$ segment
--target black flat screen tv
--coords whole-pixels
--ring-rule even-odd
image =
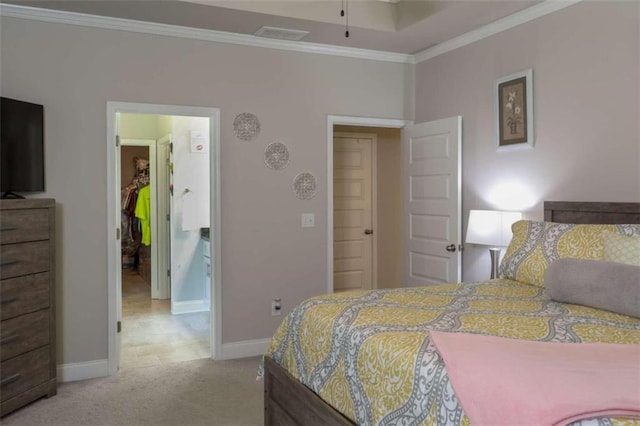
[[[0,189],[4,197],[19,192],[41,192],[45,191],[44,172],[44,109],[42,105],[1,97],[0,104]]]

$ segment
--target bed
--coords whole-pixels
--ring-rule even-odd
[[[510,278],[501,278],[484,282],[335,294],[308,299],[289,315],[275,334],[264,360],[265,424],[332,425],[372,424],[468,424],[469,420],[462,409],[448,380],[447,373],[427,335],[432,330],[458,331],[527,340],[581,343],[599,342],[640,344],[640,319],[595,308],[550,301],[543,286],[522,283]],[[544,221],[567,224],[640,224],[640,203],[544,202]],[[623,420],[604,418],[581,424],[618,424]],[[385,309],[383,325],[369,326],[367,321],[376,321]],[[537,260],[527,273],[540,274]],[[636,234],[640,228],[623,230]]]

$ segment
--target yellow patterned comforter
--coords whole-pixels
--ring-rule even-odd
[[[469,423],[453,391],[442,360],[429,339],[428,330],[444,330],[484,334],[537,341],[578,342],[640,343],[640,320],[596,309],[550,301],[542,288],[502,279],[478,283],[468,283],[388,290],[360,291],[320,296],[306,300],[287,316],[274,335],[266,354],[344,415],[360,425],[401,424],[405,425],[462,424]],[[587,425],[624,423],[622,419],[601,419],[575,423]]]

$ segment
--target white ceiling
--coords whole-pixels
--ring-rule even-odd
[[[244,34],[253,34],[263,26],[309,31],[303,41],[308,42],[409,54],[413,54],[478,28],[541,2],[538,0],[348,0],[349,38],[345,38],[345,18],[340,16],[342,0],[135,0],[0,0],[7,3],[105,16]]]

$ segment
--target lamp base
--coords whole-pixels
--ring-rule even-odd
[[[491,263],[491,277],[489,278],[493,279],[498,277],[498,271],[501,248],[490,248],[489,251],[490,251]]]

